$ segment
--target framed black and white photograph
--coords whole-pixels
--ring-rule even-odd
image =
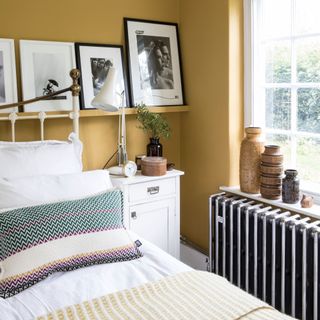
[[[22,79],[23,99],[25,100],[49,94],[63,89],[69,87],[72,83],[69,73],[76,65],[75,60],[74,43],[40,41],[24,40],[20,40],[21,75]],[[51,111],[72,110],[72,97],[71,92],[67,92],[51,98],[47,100],[30,104],[24,106],[24,111],[34,112],[39,111]]]
[[[16,70],[15,59],[14,40],[10,39],[0,39],[0,105],[8,104],[12,103],[17,102],[17,87]],[[18,108],[9,108],[0,110],[0,112],[5,113],[11,112],[18,111]]]
[[[107,78],[110,67],[114,67],[116,71],[115,90],[115,95],[114,99],[116,107],[129,106],[129,101],[127,91],[127,82],[126,75],[124,71],[123,54],[123,47],[119,45],[99,44],[81,43],[75,43],[77,67],[80,69],[81,74],[80,79],[80,84],[82,89],[80,95],[80,109],[95,109],[91,104],[94,97],[99,93]]]
[[[124,18],[126,46],[130,78],[130,94],[131,104],[134,105],[143,103],[149,106],[159,106],[180,105],[184,105],[183,86],[178,31],[178,27],[176,23],[171,23]]]

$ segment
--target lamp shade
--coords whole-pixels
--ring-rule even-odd
[[[108,73],[104,83],[100,91],[91,102],[91,105],[97,108],[105,111],[114,112],[119,110],[119,108],[116,104],[116,93],[115,89],[116,79],[117,73],[115,68],[114,67],[110,67],[108,71]]]

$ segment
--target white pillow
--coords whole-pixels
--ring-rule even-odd
[[[69,137],[67,141],[57,141],[53,140],[43,141],[21,142],[0,142],[0,177],[13,178],[24,177],[38,175],[52,175],[82,172],[82,143],[73,132]]]
[[[56,175],[50,175],[26,177],[12,179],[0,178],[0,209],[17,207],[30,206],[54,202],[76,199],[94,195],[105,191],[113,187],[108,170],[93,170],[74,174]]]

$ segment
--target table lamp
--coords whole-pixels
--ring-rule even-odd
[[[108,168],[108,170],[111,174],[118,175],[123,175],[128,177],[135,175],[137,168],[135,162],[131,161],[128,161],[126,146],[126,131],[125,116],[124,95],[124,91],[121,93],[116,92],[115,86],[116,82],[117,72],[115,68],[111,66],[108,71],[107,76],[103,85],[100,91],[94,98],[91,103],[91,105],[101,110],[111,112],[115,112],[121,110],[121,114],[119,118],[118,141],[117,153],[118,165],[113,167]],[[117,104],[116,99],[116,95],[121,95],[121,103],[119,107]]]

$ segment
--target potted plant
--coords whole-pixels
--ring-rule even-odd
[[[162,156],[162,146],[159,141],[161,137],[169,138],[171,133],[169,125],[166,119],[159,114],[150,112],[147,106],[143,104],[137,106],[137,120],[142,124],[138,127],[142,129],[149,134],[150,142],[147,146],[147,156]]]

